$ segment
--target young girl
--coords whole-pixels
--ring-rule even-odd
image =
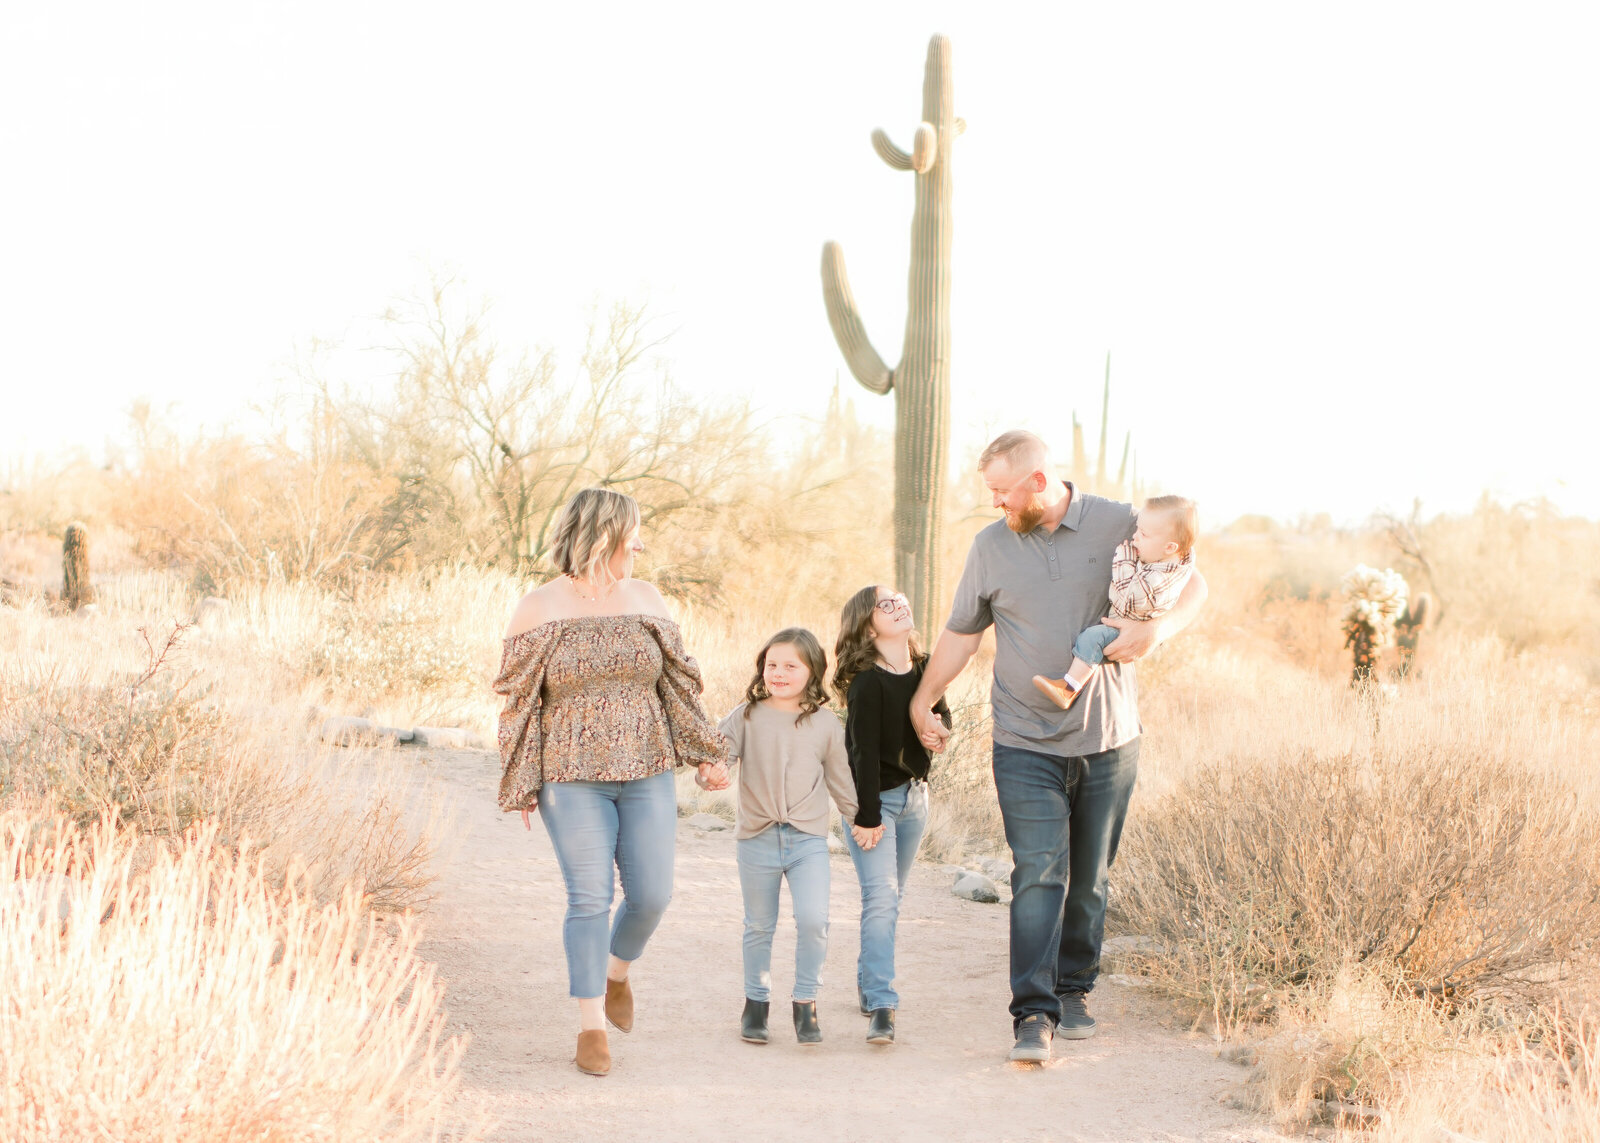
[[[778,916],[780,880],[787,878],[797,929],[792,1017],[800,1044],[821,1043],[816,1004],[827,943],[830,880],[828,794],[847,819],[857,811],[840,721],[824,708],[826,656],[813,633],[797,626],[777,632],[757,654],[754,674],[743,702],[718,725],[738,763],[737,860],[745,908],[743,947],[746,997],[741,1024],[741,1038],[757,1045],[768,1043],[771,949]]]
[[[861,949],[858,961],[858,1000],[861,1012],[870,1017],[868,1043],[893,1044],[898,997],[893,987],[895,935],[899,906],[927,821],[929,756],[910,720],[910,702],[921,680],[926,657],[916,639],[910,608],[904,595],[874,584],[856,593],[843,608],[836,650],[835,690],[847,704],[846,743],[858,804],[854,817],[845,813],[846,842],[856,869],[862,893]],[[943,699],[934,708],[949,727],[952,718]]]

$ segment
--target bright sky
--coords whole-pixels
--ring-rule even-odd
[[[1094,4],[812,3],[806,5],[315,3],[7,5],[0,17],[0,389],[0,461],[73,443],[98,448],[138,396],[214,425],[263,397],[311,339],[369,339],[371,317],[442,269],[491,299],[499,339],[576,350],[585,306],[597,297],[645,298],[676,333],[669,346],[675,378],[694,393],[745,396],[775,415],[819,414],[839,376],[865,418],[888,426],[891,404],[856,387],[829,333],[818,280],[821,243],[839,239],[874,343],[892,364],[902,342],[912,181],[875,158],[867,139],[876,125],[909,148],[929,34],[953,37],[957,109],[970,125],[955,154],[954,403],[958,449],[976,449],[988,430],[1023,424],[1066,446],[1073,409],[1096,431],[1103,356],[1112,353],[1112,439],[1132,427],[1140,472],[1200,500],[1209,520],[1325,511],[1351,521],[1380,506],[1467,509],[1485,489],[1508,499],[1547,494],[1566,510],[1600,516],[1600,473],[1591,439],[1600,416],[1599,8],[1587,3]]]

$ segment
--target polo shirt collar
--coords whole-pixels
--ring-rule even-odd
[[[1079,529],[1084,509],[1084,499],[1072,481],[1068,480],[1065,483],[1070,495],[1070,501],[1060,525],[1074,531]]]

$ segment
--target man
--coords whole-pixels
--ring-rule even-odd
[[[912,702],[912,718],[926,745],[940,749],[949,732],[930,709],[967,664],[991,623],[997,631],[993,686],[993,771],[1008,844],[1015,863],[1010,921],[1010,968],[1015,1061],[1046,1062],[1053,1038],[1084,1039],[1096,1031],[1085,1000],[1098,974],[1109,867],[1114,857],[1136,776],[1140,734],[1134,661],[1193,621],[1208,592],[1200,573],[1193,574],[1170,613],[1146,622],[1105,617],[1113,552],[1134,533],[1137,515],[1131,505],[1083,493],[1052,475],[1043,439],[1021,430],[1004,433],[985,448],[979,463],[983,478],[1004,516],[975,537],[946,623]],[[1079,632],[1102,620],[1121,631],[1071,711],[1064,715],[1031,683],[1034,674],[1062,675]]]

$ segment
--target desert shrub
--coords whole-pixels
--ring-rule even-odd
[[[183,639],[181,626],[160,641],[146,641],[145,665],[129,673],[85,668],[69,672],[58,662],[40,671],[0,662],[0,806],[64,816],[80,829],[102,820],[113,821],[131,836],[176,841],[198,824],[211,823],[227,845],[243,845],[253,838],[268,843],[262,858],[282,877],[298,861],[306,865],[319,893],[331,899],[353,877],[366,883],[369,905],[392,912],[421,903],[430,882],[428,823],[406,811],[404,794],[375,765],[333,782],[302,744],[285,737],[282,725],[248,720],[233,712],[197,674],[178,676],[171,662]]]
[[[223,845],[214,826],[191,831],[178,846],[142,853],[128,832],[109,820],[84,831],[67,821],[43,822],[10,814],[0,818],[0,956],[8,999],[0,1008],[0,1066],[7,1098],[0,1102],[0,1136],[20,1142],[70,1139],[212,1141],[333,1139],[416,1140],[475,1133],[445,1118],[464,1044],[442,1036],[441,996],[431,966],[417,958],[417,933],[407,918],[380,921],[364,908],[356,886],[326,906],[298,875],[276,884],[259,857]]]
[[[455,639],[436,613],[400,600],[388,600],[375,609],[342,604],[334,610],[320,639],[310,646],[309,674],[341,689],[377,696],[410,690],[456,695],[487,685],[478,648]]]
[[[1120,921],[1159,944],[1145,967],[1169,989],[1210,1009],[1223,1026],[1261,1017],[1286,1000],[1287,989],[1324,984],[1348,965],[1359,965],[1411,993],[1459,999],[1492,993],[1538,996],[1543,981],[1588,947],[1600,925],[1600,821],[1559,778],[1489,752],[1446,747],[1395,752],[1380,746],[1369,755],[1343,751],[1313,752],[1282,762],[1202,763],[1154,805],[1141,805],[1129,822],[1115,878]]]

